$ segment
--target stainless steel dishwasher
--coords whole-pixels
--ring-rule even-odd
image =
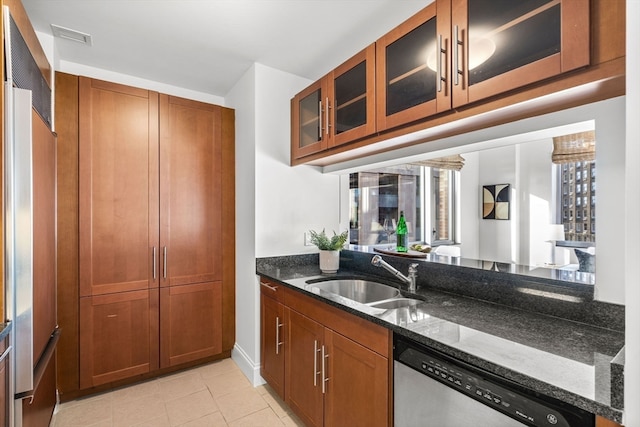
[[[520,427],[524,426],[567,427],[595,427],[595,415],[573,406],[525,388],[512,382],[404,338],[396,336],[394,342],[394,427]]]

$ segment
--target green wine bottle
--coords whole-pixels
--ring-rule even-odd
[[[396,232],[397,239],[396,252],[408,252],[407,236],[408,236],[407,230],[407,226],[405,220],[404,213],[402,210],[400,213],[400,217],[398,221]]]

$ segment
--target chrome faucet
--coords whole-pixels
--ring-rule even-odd
[[[403,274],[398,270],[393,267],[382,259],[381,255],[375,255],[371,261],[372,265],[378,267],[382,267],[401,280],[408,285],[408,292],[415,293],[416,291],[416,285],[418,263],[414,263],[410,264],[408,271],[408,277]]]

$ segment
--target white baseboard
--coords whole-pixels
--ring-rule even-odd
[[[231,357],[236,363],[244,374],[249,380],[254,387],[265,384],[265,380],[261,377],[260,372],[260,364],[256,364],[236,342],[232,350]]]

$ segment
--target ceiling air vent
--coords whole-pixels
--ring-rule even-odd
[[[81,43],[91,46],[92,44],[91,35],[86,33],[63,27],[51,23],[52,33],[54,37],[56,37]]]

